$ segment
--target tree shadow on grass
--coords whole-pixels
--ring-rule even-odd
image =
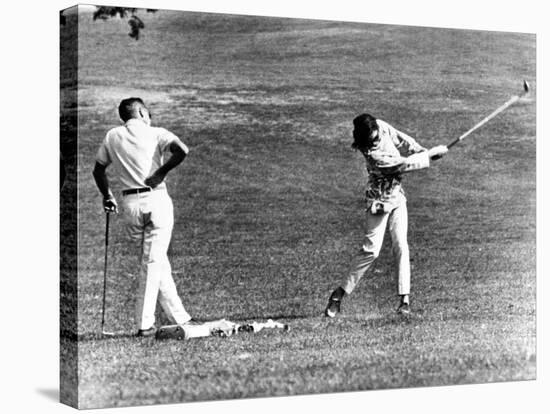
[[[241,314],[220,317],[204,318],[194,318],[195,321],[201,323],[210,322],[222,319],[237,323],[241,323],[253,321],[264,321],[271,319],[275,321],[280,320],[301,320],[313,318],[320,315],[314,314],[295,314],[289,315],[281,313],[280,314],[262,315],[249,315],[245,316]],[[80,342],[89,342],[105,340],[111,340],[135,338],[135,333],[123,332],[116,332],[111,335],[105,335],[100,332],[89,332],[80,334],[76,338],[73,334],[67,339],[77,340]]]
[[[111,335],[105,335],[101,333],[85,333],[78,335],[78,342],[85,342],[103,340],[109,340],[129,338],[134,338],[136,334],[125,332],[118,332]]]
[[[305,321],[305,320],[314,321],[318,324],[325,320],[329,324],[348,324],[355,325],[359,324],[365,327],[372,328],[379,328],[391,325],[398,325],[417,324],[423,319],[421,315],[412,314],[407,316],[399,315],[394,313],[388,314],[381,314],[368,318],[357,315],[343,315],[332,319],[326,318],[323,314],[315,313],[287,314],[283,313],[277,313],[273,314],[266,314],[248,315],[236,314],[231,316],[204,318],[194,318],[195,321],[201,323],[210,322],[222,319],[237,323],[245,323],[253,321],[265,321],[269,319],[276,321],[280,320]],[[94,341],[124,339],[135,338],[135,334],[127,332],[116,332],[112,335],[105,335],[101,333],[91,332],[78,335],[78,342],[90,342]]]
[[[240,322],[254,320],[264,320],[271,319],[275,321],[280,319],[285,320],[291,320],[310,319],[320,315],[314,314],[308,314],[304,313],[300,314],[289,314],[279,313],[277,314],[270,314],[248,315],[236,314],[232,316],[225,318],[233,322]]]
[[[370,328],[379,328],[391,325],[403,325],[418,324],[423,318],[419,315],[415,314],[405,315],[401,315],[393,313],[392,314],[380,315],[373,318],[367,319],[362,321],[363,325]]]

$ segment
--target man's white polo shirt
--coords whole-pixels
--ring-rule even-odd
[[[112,164],[115,169],[116,175],[120,181],[123,190],[128,189],[146,187],[145,179],[154,173],[164,162],[164,153],[170,144],[175,141],[180,144],[186,154],[189,150],[176,135],[163,128],[150,126],[141,120],[131,119],[123,126],[115,127],[108,132],[96,155],[96,161],[105,166]],[[165,189],[167,185],[163,182],[155,189]]]

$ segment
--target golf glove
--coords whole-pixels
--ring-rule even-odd
[[[449,151],[448,150],[447,146],[443,145],[438,145],[428,150],[428,153],[431,160],[435,160],[439,159],[445,154]]]

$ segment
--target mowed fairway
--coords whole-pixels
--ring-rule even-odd
[[[425,146],[447,144],[521,90],[524,77],[536,88],[534,35],[252,17],[163,12],[144,16],[146,27],[139,42],[130,38],[125,20],[93,21],[90,14],[81,15],[78,140],[79,242],[78,271],[79,399],[81,408],[344,391],[534,379],[536,375],[535,288],[535,92],[456,146],[433,168],[406,176],[412,268],[412,316],[405,320],[394,315],[397,302],[391,254],[387,240],[380,259],[345,303],[341,317],[329,321],[321,315],[331,290],[338,285],[363,237],[363,198],[366,174],[362,157],[350,149],[352,118],[362,112],[369,112],[417,138]],[[116,109],[121,98],[139,95],[150,105],[154,122],[180,135],[192,151],[182,166],[169,175],[168,186],[175,205],[175,228],[169,253],[178,289],[188,311],[199,320],[226,318],[235,321],[278,319],[290,324],[291,330],[184,341],[161,341],[133,338],[136,280],[135,251],[125,240],[120,216],[112,219],[106,329],[125,333],[112,339],[100,338],[105,224],[100,197],[91,175],[96,150],[108,129],[119,124]]]

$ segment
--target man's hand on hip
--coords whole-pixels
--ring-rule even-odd
[[[144,183],[148,186],[154,189],[155,188],[164,180],[165,176],[157,171],[154,174],[149,177],[145,179]]]
[[[178,140],[176,140],[169,145],[169,149],[172,154],[166,163],[161,166],[149,177],[144,181],[145,184],[153,189],[163,182],[165,178],[169,171],[170,171],[182,162],[186,155],[186,151],[183,147],[187,148]]]

